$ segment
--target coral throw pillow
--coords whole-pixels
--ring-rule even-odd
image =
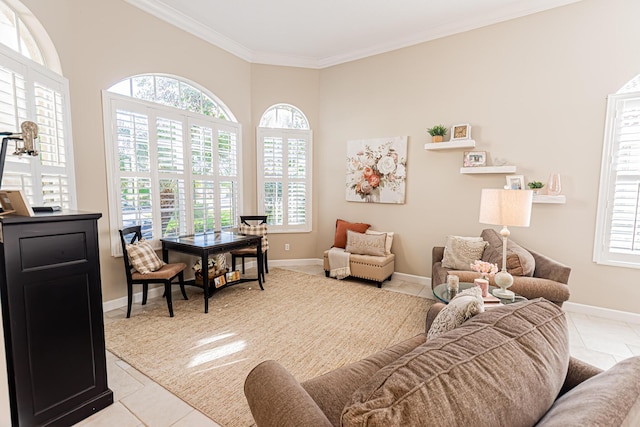
[[[345,248],[347,240],[347,230],[351,230],[360,233],[365,233],[370,226],[369,224],[361,223],[352,223],[339,219],[336,222],[336,230],[333,247],[340,248]]]

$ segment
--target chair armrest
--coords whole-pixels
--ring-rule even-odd
[[[425,329],[425,335],[427,334],[433,322],[433,321],[437,315],[445,306],[445,304],[441,303],[434,303],[429,309],[426,316]]]
[[[525,249],[535,258],[535,264],[534,277],[543,278],[565,284],[568,284],[569,277],[571,270],[571,268],[546,256],[531,250]]]
[[[567,375],[559,395],[558,398],[584,381],[604,371],[603,370],[587,363],[572,357],[570,357]]]
[[[244,392],[255,421],[258,427],[278,427],[321,426],[332,427],[331,423],[309,395],[287,370],[276,361],[268,360],[257,365],[247,376],[244,386]]]
[[[437,246],[432,248],[432,261],[431,265],[435,264],[436,262],[440,262],[443,260],[445,247],[444,247]]]

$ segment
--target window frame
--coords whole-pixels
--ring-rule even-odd
[[[184,167],[182,172],[165,173],[158,170],[155,156],[158,148],[150,148],[150,168],[151,196],[154,203],[152,207],[152,219],[153,239],[149,241],[155,249],[161,249],[162,228],[159,204],[160,185],[159,180],[161,175],[170,176],[184,175],[185,224],[186,234],[194,234],[193,186],[194,174],[191,166],[190,133],[192,125],[213,127],[216,131],[230,131],[236,133],[236,172],[237,198],[231,226],[223,228],[220,223],[221,214],[220,197],[216,195],[215,212],[215,231],[237,226],[238,215],[242,210],[242,202],[243,184],[241,171],[242,159],[242,127],[240,123],[221,119],[186,110],[179,109],[154,102],[131,97],[103,90],[102,94],[105,143],[105,151],[107,163],[108,201],[110,217],[111,256],[122,256],[122,252],[118,230],[123,227],[122,202],[120,187],[119,147],[117,141],[117,125],[116,112],[120,109],[138,112],[144,110],[149,121],[149,144],[156,144],[154,133],[156,124],[152,122],[158,117],[182,121],[182,132]],[[221,182],[219,174],[213,180],[217,185]]]
[[[609,247],[613,217],[613,202],[615,198],[616,175],[615,166],[620,139],[618,138],[616,121],[618,117],[620,103],[629,100],[636,100],[640,103],[640,91],[635,92],[619,93],[609,95],[607,101],[601,169],[595,234],[594,239],[593,260],[596,264],[640,269],[640,254],[627,254],[611,251]],[[638,174],[640,174],[640,163],[637,167]]]
[[[61,103],[61,128],[64,134],[62,138],[65,159],[64,166],[44,165],[40,156],[25,163],[11,162],[11,147],[8,147],[3,179],[5,189],[18,189],[22,191],[32,205],[47,205],[46,198],[43,192],[43,175],[63,175],[67,181],[66,187],[67,191],[65,201],[64,192],[60,193],[61,200],[55,202],[64,208],[73,210],[77,209],[74,157],[70,104],[69,82],[66,78],[57,73],[4,45],[0,43],[0,62],[11,71],[23,75],[25,83],[26,106],[25,111],[26,117],[15,116],[17,121],[21,122],[29,118],[37,122],[36,97],[34,85],[38,83],[58,93]],[[27,175],[32,178],[33,184],[28,186],[23,183],[19,186],[12,186],[6,182],[6,177],[13,172]],[[15,129],[2,129],[2,131],[20,132],[20,123],[15,123]],[[39,144],[36,142],[37,150]]]
[[[312,181],[313,149],[313,132],[309,129],[290,129],[257,127],[257,188],[258,210],[261,215],[266,215],[265,202],[265,183],[270,181],[273,182],[282,182],[283,192],[283,225],[272,224],[268,218],[269,230],[270,233],[304,233],[312,231],[312,211],[313,205],[312,201],[313,195]],[[290,139],[304,139],[306,142],[306,176],[304,180],[306,192],[305,217],[305,223],[298,225],[289,224],[288,217],[288,208],[289,206],[285,190],[290,182],[301,182],[298,180],[289,178],[285,172],[280,179],[269,179],[264,176],[264,140],[269,137],[276,138],[282,138],[283,142],[283,165],[286,165],[287,153],[287,141]],[[286,171],[286,166],[282,167]]]

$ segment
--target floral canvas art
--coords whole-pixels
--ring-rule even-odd
[[[407,142],[407,137],[393,137],[374,139],[348,141],[347,146],[346,197],[347,201],[403,204],[405,197]]]

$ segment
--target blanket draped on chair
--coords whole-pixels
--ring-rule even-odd
[[[345,249],[333,247],[329,250],[328,254],[328,258],[330,270],[330,277],[333,277],[337,279],[343,279],[347,277],[351,274],[349,263],[350,253],[345,251]]]

